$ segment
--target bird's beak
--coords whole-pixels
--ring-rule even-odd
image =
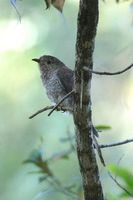
[[[40,59],[35,58],[31,60],[34,61],[38,63],[40,62]]]

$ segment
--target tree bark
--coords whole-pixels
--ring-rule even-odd
[[[82,179],[83,183],[84,195],[85,200],[104,200],[103,193],[101,183],[99,177],[99,173],[93,146],[92,127],[92,123],[91,100],[91,81],[92,77],[91,73],[83,71],[84,66],[89,69],[93,69],[93,55],[95,40],[97,26],[98,20],[98,0],[80,0],[80,1],[77,25],[77,32],[76,53],[75,76],[75,93],[74,116],[74,120],[76,128],[77,152]]]

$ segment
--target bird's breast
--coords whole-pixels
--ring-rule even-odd
[[[55,103],[58,103],[65,94],[64,93],[62,85],[61,85],[59,80],[56,74],[57,73],[52,73],[52,74],[46,77],[42,76],[44,75],[41,76],[43,84],[46,90],[47,95],[50,100]]]

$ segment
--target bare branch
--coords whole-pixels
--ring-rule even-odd
[[[39,114],[43,112],[54,108],[54,106],[46,106],[48,107],[44,107],[44,108],[39,110],[35,113],[28,118],[31,119],[38,115]]]
[[[128,139],[120,142],[109,144],[102,144],[98,146],[101,148],[105,148],[118,146],[123,145],[128,143],[133,142],[133,139]],[[75,136],[72,136],[69,138],[70,137],[62,138],[61,141],[65,142],[75,139]],[[95,146],[94,147],[95,149]]]
[[[133,142],[133,139],[128,139],[126,140],[125,140],[121,142],[114,143],[110,144],[107,144],[103,145],[105,144],[101,145],[100,144],[100,148],[105,148],[117,146],[125,144],[132,142]]]
[[[53,109],[49,112],[48,116],[50,116],[53,112],[53,111],[57,109],[61,103],[71,95],[74,93],[74,90],[71,91],[62,98],[59,102],[59,103],[54,106],[54,108],[51,108]],[[69,108],[68,112],[70,110]],[[63,109],[62,108],[62,110],[63,110]],[[65,110],[64,109],[64,111],[65,111]]]
[[[122,74],[123,73],[127,71],[133,67],[133,63],[124,69],[120,71],[111,73],[112,72],[102,72],[96,71],[89,69],[86,67],[83,68],[84,71],[88,71],[94,74],[103,75],[109,75],[109,76]]]
[[[39,114],[46,111],[54,108],[56,106],[47,106],[39,110],[35,113],[28,118],[31,119],[38,115]],[[59,111],[63,111],[63,112],[67,111],[72,112],[72,110],[70,108],[66,107],[58,107],[55,109],[53,110]]]
[[[74,90],[73,90],[70,92],[62,98],[59,102],[59,103],[54,106],[47,106],[41,109],[29,117],[29,119],[31,119],[35,117],[37,115],[45,111],[50,110],[51,110],[49,114],[47,115],[50,116],[53,112],[54,110],[63,111],[67,111],[72,112],[72,110],[70,108],[66,107],[59,107],[60,104],[71,95],[74,93]]]

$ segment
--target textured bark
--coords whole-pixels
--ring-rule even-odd
[[[99,177],[99,173],[92,141],[92,131],[91,96],[91,73],[82,71],[84,66],[90,69],[93,69],[93,55],[96,31],[98,20],[98,0],[80,0],[78,19],[77,39],[76,48],[76,53],[75,76],[75,95],[74,116],[74,120],[76,128],[77,149],[77,153],[79,161],[80,169],[83,182],[84,196],[84,200],[104,200],[103,193],[101,183]]]

